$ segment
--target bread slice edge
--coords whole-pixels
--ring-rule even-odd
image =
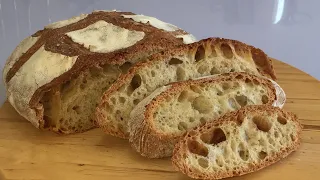
[[[188,131],[179,141],[175,146],[173,153],[172,159],[172,163],[175,169],[180,171],[190,177],[197,179],[219,179],[236,176],[240,176],[246,174],[257,171],[271,165],[284,158],[294,151],[296,151],[301,143],[301,138],[302,126],[297,117],[294,113],[284,111],[279,108],[266,105],[250,105],[233,112],[228,113],[223,116],[219,118],[215,121],[209,122],[201,126],[198,126],[192,130]],[[186,151],[186,146],[185,141],[193,134],[197,134],[202,130],[214,126],[219,127],[219,125],[230,122],[236,122],[238,118],[232,118],[227,121],[225,119],[231,116],[236,117],[247,112],[256,112],[259,111],[272,111],[280,114],[285,117],[289,117],[293,122],[297,124],[296,135],[295,140],[293,144],[277,153],[272,158],[266,159],[260,163],[255,165],[251,165],[247,168],[240,169],[240,171],[235,171],[231,170],[226,173],[222,173],[212,174],[204,172],[199,172],[199,170],[188,166],[183,159],[185,155]]]

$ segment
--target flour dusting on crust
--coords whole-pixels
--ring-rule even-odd
[[[39,123],[37,120],[35,111],[29,107],[29,103],[33,95],[38,88],[50,82],[55,78],[59,76],[69,70],[73,65],[76,62],[77,56],[70,57],[59,54],[46,51],[43,45],[36,53],[32,55],[30,59],[20,68],[8,83],[8,88],[7,92],[8,100],[17,111],[21,115],[31,122],[37,127],[39,127]]]
[[[68,36],[75,42],[83,45],[91,51],[94,52],[106,53],[125,48],[129,47],[133,45],[137,42],[143,39],[145,33],[138,31],[131,31],[121,27],[112,24],[101,20],[93,24],[92,24],[85,28],[67,33]]]

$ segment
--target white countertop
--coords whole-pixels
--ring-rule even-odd
[[[114,9],[152,16],[167,22],[174,24],[191,33],[199,39],[210,37],[224,37],[239,40],[262,49],[270,56],[278,59],[294,66],[310,74],[320,80],[320,13],[319,8],[320,4],[320,0],[270,0],[266,1],[252,0],[163,0],[82,0],[0,0],[0,65],[2,69],[7,58],[21,40],[52,22],[65,19],[83,13],[89,13],[94,10],[110,10]],[[4,100],[4,89],[2,81],[0,87],[0,102]]]

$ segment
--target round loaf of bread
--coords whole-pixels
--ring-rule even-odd
[[[196,40],[193,36],[173,25],[148,16],[134,14],[129,12],[107,11],[96,11],[90,14],[83,14],[79,16],[47,25],[44,29],[23,40],[16,48],[8,59],[3,71],[3,76],[7,92],[8,99],[17,112],[29,121],[36,127],[42,129],[49,129],[56,132],[66,134],[86,131],[95,127],[91,117],[92,113],[102,94],[118,77],[122,73],[138,61],[142,61],[151,54],[184,43],[191,43]]]

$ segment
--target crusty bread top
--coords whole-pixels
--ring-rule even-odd
[[[292,113],[285,112],[278,108],[264,105],[258,106],[247,106],[237,111],[228,113],[217,120],[209,122],[201,126],[195,128],[184,135],[175,146],[172,159],[174,167],[193,178],[200,179],[218,179],[241,175],[256,171],[274,163],[279,160],[285,157],[298,148],[300,142],[302,127],[297,118],[297,116]]]
[[[91,14],[87,14],[51,24],[22,41],[8,59],[3,71],[4,82],[7,88],[7,93],[8,99],[18,112],[38,127],[39,123],[42,119],[43,108],[39,101],[44,92],[48,91],[52,88],[62,84],[72,78],[76,77],[82,72],[94,66],[101,66],[105,64],[120,65],[127,61],[133,63],[144,58],[152,53],[172,47],[184,43],[182,35],[189,35],[186,32],[174,26],[151,17],[142,16],[165,26],[171,27],[170,31],[158,28],[145,22],[134,20],[135,14],[129,12],[103,11],[96,11]]]

